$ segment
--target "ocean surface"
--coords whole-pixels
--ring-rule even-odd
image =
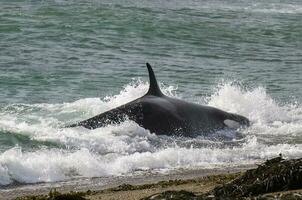
[[[282,153],[285,158],[302,157],[302,1],[298,0],[244,0],[238,1],[198,0],[122,0],[0,0],[0,187],[31,183],[67,181],[81,178],[130,176],[141,173],[165,173],[177,169],[218,169],[258,163]],[[146,61],[152,64],[164,94],[188,101],[212,106],[249,117],[252,124],[249,128],[232,131],[222,131],[206,136],[201,135],[195,138],[158,136],[130,121],[93,130],[81,128],[61,128],[65,125],[88,118],[144,95],[148,88],[148,75],[145,65]],[[237,137],[238,131],[243,137]]]

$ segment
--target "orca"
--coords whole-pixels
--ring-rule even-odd
[[[71,127],[81,126],[91,130],[111,124],[118,124],[128,119],[134,121],[140,126],[148,130],[153,133],[160,135],[169,135],[192,136],[203,134],[207,134],[228,127],[228,124],[237,124],[242,127],[249,126],[250,122],[247,118],[237,114],[229,113],[213,107],[201,105],[166,96],[161,91],[150,63],[146,63],[149,74],[149,78],[150,84],[148,92],[143,96],[137,99],[91,118],[68,126]]]

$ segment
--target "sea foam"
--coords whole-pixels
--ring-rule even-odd
[[[182,168],[186,169],[207,168],[223,168],[227,166],[233,166],[253,164],[282,153],[286,157],[293,158],[302,156],[301,131],[302,125],[302,107],[297,103],[279,103],[270,96],[262,86],[247,90],[231,83],[223,83],[216,87],[212,95],[195,101],[195,103],[204,102],[209,105],[231,112],[238,113],[248,117],[251,121],[251,127],[237,131],[241,133],[242,137],[237,138],[235,132],[228,130],[218,132],[209,136],[199,136],[195,138],[158,136],[143,128],[134,122],[129,120],[117,125],[111,125],[93,130],[89,130],[81,127],[69,128],[61,128],[66,124],[87,118],[123,104],[143,95],[148,90],[148,84],[139,80],[136,80],[126,86],[119,94],[102,98],[91,98],[81,99],[74,102],[58,104],[15,104],[2,107],[0,111],[0,131],[15,135],[21,135],[29,138],[30,143],[37,144],[33,148],[18,143],[0,153],[0,185],[7,185],[15,182],[26,183],[49,182],[67,180],[80,177],[100,177],[126,175],[131,175],[141,171],[158,172]],[[178,96],[174,86],[163,87],[163,92],[168,95],[174,97]]]

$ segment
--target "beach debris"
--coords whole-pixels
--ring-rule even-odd
[[[197,196],[194,193],[183,190],[179,190],[181,191],[166,191],[162,193],[152,195],[146,198],[141,199],[143,200],[197,200]]]
[[[267,194],[261,195],[254,197],[248,197],[243,199],[246,200],[302,200],[302,192],[284,192],[286,193],[272,194]]]
[[[253,196],[266,193],[282,191],[285,191],[293,189],[302,189],[302,158],[298,159],[284,160],[281,154],[279,157],[268,160],[263,164],[258,166],[256,169],[247,170],[245,173],[229,183],[221,186],[216,187],[213,191],[214,196],[242,197]]]

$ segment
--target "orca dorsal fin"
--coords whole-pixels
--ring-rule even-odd
[[[163,96],[165,95],[161,92],[161,91],[158,85],[155,75],[151,66],[149,63],[146,63],[147,68],[148,68],[150,84],[149,89],[146,95]]]

